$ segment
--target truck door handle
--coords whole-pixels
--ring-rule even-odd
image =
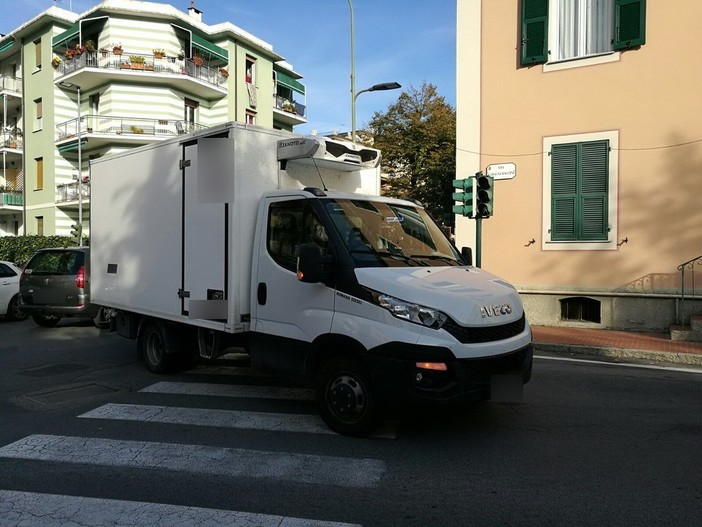
[[[266,283],[262,282],[258,284],[257,292],[257,296],[258,304],[261,305],[265,305],[267,301],[267,287]]]

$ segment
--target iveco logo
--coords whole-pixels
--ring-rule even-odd
[[[481,306],[481,314],[482,318],[493,317],[499,317],[497,316],[507,315],[512,313],[512,308],[510,304],[501,304],[503,305]]]

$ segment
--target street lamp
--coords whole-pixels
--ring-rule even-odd
[[[356,94],[355,87],[355,71],[354,18],[354,14],[352,0],[347,0],[350,12],[350,39],[351,61],[351,72],[350,77],[351,89],[350,87],[352,104],[351,108],[352,142],[356,143],[356,100],[359,95],[364,92],[389,90],[401,88],[401,85],[395,82],[381,83],[360,91]]]
[[[68,88],[75,88],[77,92],[77,132],[76,132],[78,144],[77,145],[77,152],[78,158],[77,162],[78,182],[78,214],[79,236],[78,244],[82,247],[83,217],[83,189],[82,168],[81,119],[81,90],[80,86],[67,82],[62,82],[61,85]]]

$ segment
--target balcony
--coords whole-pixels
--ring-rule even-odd
[[[297,125],[307,123],[306,114],[306,106],[304,105],[289,99],[278,95],[274,95],[273,100],[274,115],[276,120],[291,125]]]
[[[169,56],[161,58],[152,55],[120,54],[105,50],[103,51],[87,51],[53,63],[57,74],[55,78],[55,83],[70,82],[79,86],[85,91],[105,83],[118,81],[123,82],[168,85],[207,99],[216,99],[226,96],[228,75],[219,68],[213,68],[197,64],[191,59],[183,59]]]
[[[17,97],[21,97],[22,91],[22,79],[12,76],[4,75],[0,75],[0,93],[4,94],[13,95]]]
[[[0,211],[8,207],[23,207],[23,196],[22,191],[4,190],[0,189]],[[13,209],[13,211],[17,209]]]
[[[56,192],[56,204],[65,208],[77,208],[79,204],[79,198],[80,194],[78,181],[70,183],[57,185]],[[84,206],[89,203],[90,197],[90,186],[89,181],[85,180],[82,185],[82,201]]]
[[[92,148],[107,146],[115,143],[141,145],[150,143],[171,137],[204,129],[207,127],[197,124],[179,120],[134,118],[130,117],[117,117],[89,115],[80,117],[80,133],[82,144]],[[60,152],[72,151],[77,149],[78,126],[78,118],[57,124],[56,145]]]
[[[5,149],[12,151],[16,151],[17,153],[21,153],[23,146],[23,137],[22,133],[17,130],[10,130],[6,131],[0,132],[0,150]]]

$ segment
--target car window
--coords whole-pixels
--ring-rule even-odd
[[[4,264],[0,263],[0,278],[6,278],[16,276],[16,275],[15,271],[8,266]]]
[[[31,269],[31,274],[48,274],[71,275],[77,274],[79,268],[83,265],[84,257],[83,253],[78,251],[49,251],[39,253],[33,257],[26,269]]]

